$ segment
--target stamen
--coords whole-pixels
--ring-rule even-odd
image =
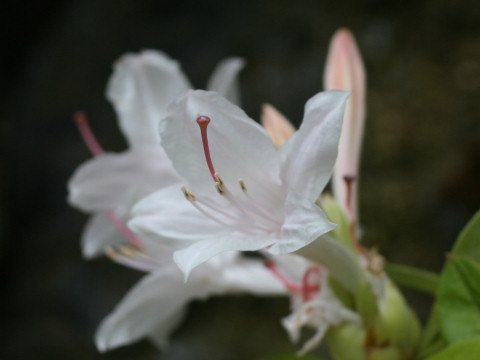
[[[79,111],[74,114],[74,120],[81,135],[83,140],[93,156],[99,156],[104,152],[93,133],[89,125],[86,114],[82,111]]]
[[[306,271],[302,279],[302,298],[305,303],[310,300],[319,292],[321,288],[320,279],[318,279],[315,283],[311,284],[311,277],[316,274],[319,275],[320,273],[320,268],[317,266],[310,266]]]
[[[282,273],[280,271],[276,266],[272,260],[266,260],[265,262],[265,266],[272,271],[272,272],[285,286],[288,290],[293,291],[303,291],[303,286],[301,285],[296,284],[292,282]]]
[[[185,186],[182,186],[181,188],[187,200],[192,201],[196,201],[196,196],[194,194],[187,190]]]
[[[239,182],[240,186],[242,190],[242,191],[246,192],[247,190],[246,186],[243,179],[240,179]]]
[[[114,212],[108,209],[105,213],[111,222],[127,239],[132,245],[138,248],[142,248],[139,240],[136,236],[125,224],[122,220],[118,218]]]
[[[122,246],[116,249],[109,246],[104,249],[104,253],[112,260],[123,265],[134,268],[141,271],[150,272],[155,271],[161,264],[154,259],[149,257],[142,252],[139,251],[132,247]]]
[[[204,151],[205,156],[207,164],[213,179],[217,184],[218,180],[215,175],[216,173],[211,159],[208,141],[207,131],[207,127],[211,120],[208,116],[199,116],[196,120],[199,126],[201,131],[201,135]]]

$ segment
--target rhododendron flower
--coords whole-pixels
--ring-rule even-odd
[[[83,254],[87,257],[93,257],[103,252],[106,246],[117,245],[126,241],[124,234],[129,231],[124,225],[132,205],[143,197],[156,190],[181,181],[161,146],[157,128],[159,119],[165,116],[167,105],[181,93],[192,87],[177,63],[158,51],[148,50],[140,53],[124,55],[115,65],[115,69],[107,88],[107,97],[113,104],[118,117],[120,127],[131,148],[122,153],[104,153],[90,133],[84,120],[79,116],[80,127],[89,146],[95,156],[77,169],[68,184],[70,204],[94,215],[89,221],[82,237]],[[236,75],[243,65],[243,60],[236,58],[231,58],[220,63],[209,82],[209,88],[230,97],[231,101],[238,101]],[[139,246],[131,233],[130,240],[135,246]]]
[[[185,244],[183,249],[175,252],[175,261],[187,276],[194,267],[225,251],[254,251],[264,249],[272,255],[292,252],[312,242],[335,227],[315,203],[331,175],[336,158],[345,102],[349,92],[333,91],[318,94],[307,102],[303,122],[300,129],[277,151],[266,131],[239,108],[215,93],[197,90],[187,92],[170,105],[166,117],[160,121],[160,134],[163,146],[175,169],[185,180],[185,187],[174,185],[156,192],[139,202],[132,211],[133,218],[128,225],[144,239],[144,246],[149,252],[164,243]]]
[[[111,314],[103,320],[95,336],[97,346],[100,351],[104,351],[139,340],[140,338],[147,337],[160,347],[167,345],[169,335],[182,319],[185,312],[185,306],[190,300],[201,299],[214,295],[246,293],[266,295],[277,295],[286,293],[286,289],[258,259],[249,259],[241,257],[239,253],[227,253],[220,255],[200,266],[190,277],[186,284],[182,274],[172,260],[172,253],[167,250],[157,256],[162,256],[165,261],[157,270],[146,276],[132,288]]]

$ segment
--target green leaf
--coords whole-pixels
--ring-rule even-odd
[[[480,262],[480,211],[478,211],[464,228],[458,237],[455,243],[452,253],[457,255],[461,255],[470,258],[475,261]]]
[[[480,265],[468,258],[455,256],[454,258],[450,259],[442,275],[438,290],[437,297],[436,312],[442,333],[446,339],[450,343],[464,340],[480,336]]]
[[[399,284],[412,288],[416,290],[430,294],[435,294],[438,284],[440,276],[432,272],[415,268],[409,266],[397,264],[387,263],[384,268],[388,275]]]
[[[428,358],[427,360],[478,360],[480,352],[480,338],[471,339],[462,341],[454,344],[450,346],[442,351]]]

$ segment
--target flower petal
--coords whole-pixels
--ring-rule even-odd
[[[329,91],[318,94],[309,100],[305,107],[305,116],[299,129],[279,150],[282,162],[281,176],[285,186],[291,189],[314,203],[331,177],[338,150],[338,145],[345,104],[350,92],[340,91]]]
[[[190,83],[181,70],[179,64],[162,52],[151,50],[146,50],[138,54],[126,54],[115,63],[114,73],[110,79],[107,89],[107,97],[113,103],[119,119],[120,127],[128,141],[130,147],[150,145],[159,143],[158,129],[158,122],[165,114],[168,104],[175,99],[178,95],[191,87]]]
[[[154,337],[157,344],[166,344],[168,336],[178,323],[188,301],[195,299],[201,299],[208,296],[226,293],[247,293],[271,295],[285,294],[285,290],[282,285],[261,262],[234,256],[219,257],[200,267],[192,275],[187,284],[184,283],[182,274],[173,264],[143,278],[126,296],[110,315],[102,321],[96,335],[96,343],[99,350],[104,351],[134,342],[145,336]]]
[[[142,245],[145,249],[147,253],[152,254],[155,258],[163,252],[165,246],[172,246],[178,249],[189,245],[193,242],[202,240],[211,236],[224,236],[230,233],[228,229],[215,222],[198,211],[185,197],[179,185],[173,185],[153,193],[143,199],[133,207],[131,214],[132,218],[128,223],[128,227],[138,235],[141,239]]]
[[[269,104],[264,104],[262,107],[262,112],[261,121],[263,126],[269,134],[275,147],[279,148],[295,133],[295,129],[288,119],[275,108]]]
[[[241,192],[241,188],[238,182],[242,178],[252,197],[259,198],[261,203],[271,203],[279,198],[278,194],[281,190],[279,184],[279,163],[277,154],[267,133],[261,126],[249,118],[242,110],[215,93],[198,90],[188,92],[176,100],[169,108],[167,117],[160,121],[160,132],[165,150],[179,174],[185,178],[194,193],[207,194],[218,197],[213,180],[205,159],[200,130],[196,120],[199,115],[208,116],[211,120],[207,130],[211,157],[216,172],[218,172],[231,192]],[[272,204],[274,209],[279,207]]]
[[[355,256],[345,247],[339,242],[333,239],[328,234],[320,237],[308,245],[295,252],[300,255],[311,261],[321,265],[347,289],[352,292],[357,290],[358,285],[367,280],[365,270],[361,265],[359,259]]]
[[[274,243],[277,239],[264,236],[257,236],[234,233],[221,237],[215,237],[205,240],[196,242],[185,249],[179,250],[174,253],[174,261],[185,274],[185,279],[187,279],[192,269],[217,255],[227,251],[255,251],[266,247]]]
[[[126,242],[125,237],[111,222],[105,214],[102,212],[97,214],[96,214],[90,218],[83,232],[81,240],[81,244],[83,256],[88,259],[91,259],[103,254],[106,247],[119,245]]]
[[[330,222],[323,211],[319,207],[292,191],[288,195],[286,200],[285,209],[286,214],[284,223],[281,230],[280,238],[273,246],[268,249],[268,252],[275,255],[287,253],[295,251],[307,245],[315,240],[322,235],[334,229],[336,225]]]
[[[96,157],[86,162],[77,169],[68,184],[69,195],[68,200],[71,204],[85,211],[94,211],[115,210],[119,207],[123,208],[131,203],[159,188],[180,181],[180,179],[173,169],[169,160],[159,145],[155,147],[133,150],[117,154],[107,153]]]
[[[217,92],[234,104],[240,105],[239,87],[238,80],[238,74],[243,68],[246,62],[240,58],[234,57],[232,58],[228,58],[222,61],[218,64],[209,80],[207,87],[208,90]]]

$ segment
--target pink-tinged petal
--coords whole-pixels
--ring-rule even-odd
[[[175,99],[178,95],[191,87],[190,83],[181,70],[179,64],[162,52],[151,50],[146,50],[138,54],[126,54],[117,61],[114,66],[114,73],[110,79],[107,89],[107,97],[113,104],[117,113],[121,129],[128,141],[130,147],[140,147],[159,143],[158,128],[158,121],[165,115],[168,104]]]
[[[268,249],[268,252],[275,255],[289,253],[297,250],[307,245],[322,235],[334,229],[336,225],[330,222],[322,210],[313,203],[301,197],[292,191],[287,196],[285,207],[285,221],[281,229],[280,238],[275,244]]]
[[[227,99],[234,104],[240,105],[240,100],[238,78],[238,73],[242,70],[245,65],[245,61],[243,59],[234,57],[236,58],[228,58],[222,61],[218,64],[209,80],[207,87],[208,91],[214,91],[225,97]]]
[[[205,116],[211,118],[207,130],[210,154],[215,171],[220,175],[226,186],[234,194],[242,191],[238,180],[243,179],[250,194],[262,203],[273,203],[277,199],[280,188],[278,176],[279,172],[279,163],[276,151],[267,133],[261,126],[251,119],[239,108],[216,93],[197,90],[191,90],[177,99],[169,108],[167,117],[160,121],[160,132],[165,150],[178,173],[187,180],[189,189],[196,195],[201,194],[208,194],[212,197],[218,196],[211,173],[207,164],[200,128],[196,121],[199,116]],[[274,211],[276,206],[271,206]]]
[[[275,237],[249,235],[237,233],[232,233],[222,237],[215,237],[214,235],[209,239],[196,242],[188,247],[177,251],[174,254],[174,261],[185,274],[185,279],[187,280],[190,274],[191,270],[217,255],[227,251],[256,251],[264,248],[276,242]]]
[[[192,300],[205,298],[209,296],[223,294],[247,293],[267,295],[277,295],[284,294],[285,290],[282,284],[276,280],[262,262],[229,256],[216,258],[198,268],[191,276],[187,284],[184,283],[183,275],[176,266],[168,264],[157,272],[144,277],[125,297],[110,315],[102,321],[96,335],[96,343],[99,350],[104,351],[134,342],[144,337],[153,338],[158,345],[165,345],[169,335],[179,323],[186,304]]]
[[[81,240],[82,253],[85,258],[90,259],[104,254],[105,248],[110,246],[113,247],[127,242],[124,235],[114,226],[108,218],[105,213],[101,212],[91,217],[88,222],[83,232]]]
[[[282,146],[295,132],[295,129],[288,119],[275,108],[269,104],[263,104],[262,109],[261,122],[263,126],[269,134],[275,147],[278,148]]]
[[[299,129],[279,150],[282,163],[281,175],[285,189],[289,188],[314,203],[331,177],[338,150],[338,144],[342,123],[345,103],[350,92],[340,91],[328,91],[316,95],[307,102],[303,121]]]
[[[68,186],[69,193],[68,200],[71,204],[85,211],[95,211],[114,210],[118,207],[124,207],[129,206],[131,201],[135,201],[157,189],[180,181],[179,177],[173,169],[171,163],[159,145],[155,147],[133,150],[118,154],[105,153],[86,162],[77,169],[69,181]]]
[[[350,207],[354,212],[352,217],[356,218],[357,204],[357,191],[359,163],[365,119],[366,97],[366,87],[365,72],[361,56],[351,33],[346,29],[339,29],[332,38],[329,50],[325,72],[325,89],[352,90],[352,95],[346,105],[344,120],[339,146],[339,152],[333,176],[333,185],[334,195],[338,202],[351,217],[351,211],[347,211],[347,184],[344,177],[355,179],[351,184]]]

